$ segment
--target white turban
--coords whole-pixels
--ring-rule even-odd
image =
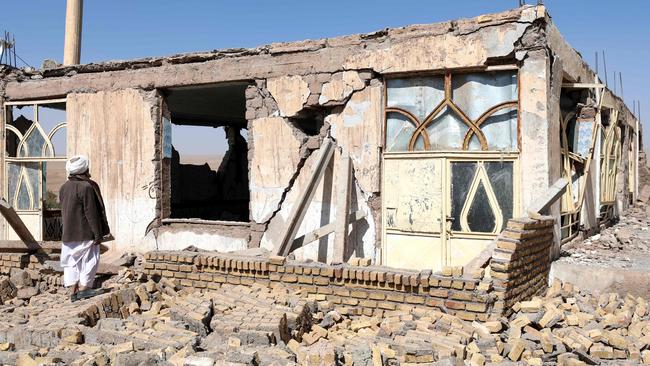
[[[85,173],[88,169],[89,165],[89,162],[87,157],[83,155],[77,155],[70,158],[66,163],[66,170],[69,175],[73,175]]]

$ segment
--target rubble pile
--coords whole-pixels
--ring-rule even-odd
[[[583,241],[572,243],[563,248],[565,257],[563,260],[576,263],[593,264],[603,265],[608,267],[629,268],[635,267],[634,258],[644,254],[650,256],[650,216],[646,211],[646,206],[637,205],[629,210],[626,215],[621,217],[618,223]]]
[[[110,292],[93,298],[72,303],[58,288],[49,288],[25,301],[15,297],[16,290],[5,291],[7,280],[16,288],[10,277],[0,279],[0,292],[13,297],[0,306],[0,363],[26,365],[50,364],[89,365],[336,365],[487,365],[491,364],[538,365],[650,364],[650,305],[645,299],[606,294],[593,294],[556,281],[548,290],[546,296],[516,303],[509,317],[493,317],[488,322],[466,321],[436,309],[413,306],[369,315],[359,307],[340,305],[276,284],[269,286],[254,284],[250,286],[225,284],[218,289],[206,291],[183,289],[170,279],[153,279],[129,269],[103,284]],[[26,279],[16,273],[14,280]]]
[[[644,156],[639,165],[639,184],[640,190],[636,202],[625,211],[614,225],[602,229],[601,232],[584,240],[576,240],[564,246],[562,260],[567,262],[618,268],[638,268],[650,271],[650,169],[645,163],[645,154]]]

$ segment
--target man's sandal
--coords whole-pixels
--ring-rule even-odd
[[[75,294],[72,295],[71,300],[73,302],[80,300],[87,299],[95,296],[100,295],[106,292],[105,289],[100,288],[98,289],[88,289],[79,291]]]

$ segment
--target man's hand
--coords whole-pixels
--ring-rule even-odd
[[[100,239],[96,239],[93,241],[93,245],[100,245],[102,241],[101,237]]]

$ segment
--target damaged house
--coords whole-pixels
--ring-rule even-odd
[[[637,196],[637,168],[641,126],[622,100],[608,90],[575,50],[566,43],[543,6],[529,6],[505,12],[456,21],[383,30],[375,33],[147,59],[69,66],[35,71],[4,69],[0,85],[2,144],[0,193],[39,241],[60,239],[60,212],[46,192],[57,192],[59,187],[48,187],[50,173],[68,157],[80,153],[90,157],[92,175],[102,188],[109,222],[116,240],[108,244],[116,251],[180,250],[189,246],[207,250],[234,251],[260,247],[281,255],[330,263],[347,261],[351,257],[370,258],[373,263],[398,268],[439,271],[446,266],[465,266],[487,249],[512,218],[541,213],[555,218],[553,253],[557,256],[561,244],[611,221]],[[173,131],[180,125],[222,130],[228,149],[218,166],[186,164],[176,147]],[[3,219],[0,234],[5,241],[18,238]]]

